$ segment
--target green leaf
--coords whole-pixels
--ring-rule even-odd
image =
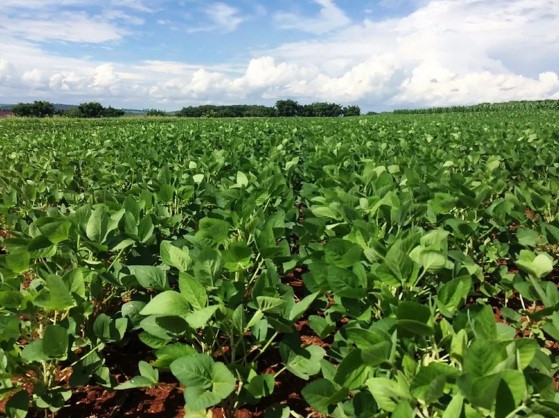
[[[237,173],[236,180],[237,186],[241,187],[245,187],[248,186],[249,182],[247,177],[243,172],[239,171]]]
[[[92,211],[89,219],[86,226],[86,234],[88,238],[92,241],[97,243],[102,244],[105,240],[109,231],[109,225],[110,219],[108,215],[105,211],[103,207],[98,207]]]
[[[528,229],[523,229],[518,229],[516,235],[517,235],[517,239],[520,244],[524,246],[534,247],[537,244],[539,236],[538,232],[534,230]]]
[[[396,407],[393,412],[391,416],[393,418],[414,418],[414,411],[413,409],[407,401],[401,401]]]
[[[186,407],[188,411],[196,411],[205,409],[215,405],[227,397],[233,392],[236,383],[236,379],[223,363],[217,363],[209,356],[202,354],[195,354],[175,360],[171,365],[171,371],[180,382],[186,386],[185,392]]]
[[[46,278],[46,282],[48,291],[48,295],[46,300],[38,299],[34,301],[49,310],[56,310],[63,311],[75,306],[76,303],[69,290],[60,276],[50,275]]]
[[[527,391],[524,374],[516,370],[505,370],[501,376],[501,380],[497,389],[496,397],[495,414],[496,418],[505,418],[523,401]]]
[[[304,387],[301,393],[306,402],[313,408],[322,413],[327,415],[331,413],[329,407],[336,404],[346,398],[347,394],[347,389],[336,387],[333,383],[326,379],[317,379]]]
[[[87,298],[86,297],[86,291],[84,278],[82,270],[78,268],[72,270],[65,274],[62,278],[66,285],[72,296],[76,295],[83,299]]]
[[[160,247],[160,253],[162,261],[166,264],[172,267],[176,267],[179,271],[184,272],[187,270],[190,264],[191,260],[187,246],[182,249],[175,246],[169,241],[162,241]]]
[[[431,312],[428,306],[422,305],[415,302],[406,301],[398,303],[397,320],[397,325],[399,330],[405,334],[412,335],[431,335],[434,331],[434,330],[431,324],[432,320],[431,316]]]
[[[131,273],[131,274],[135,276],[139,284],[145,288],[150,289],[160,290],[164,290],[168,288],[168,283],[167,279],[166,272],[159,268],[152,266],[136,265],[127,266]]]
[[[6,263],[6,267],[14,273],[19,274],[24,272],[29,269],[30,261],[30,256],[29,252],[25,249],[15,249],[7,254],[5,259]]]
[[[246,244],[239,242],[233,242],[226,250],[223,255],[223,259],[224,265],[226,269],[232,272],[237,272],[245,270],[251,267],[252,263],[251,261],[252,253],[250,248]]]
[[[42,339],[43,349],[44,354],[52,358],[59,358],[63,357],[67,354],[68,348],[68,334],[65,328],[58,325],[47,325]]]
[[[30,399],[31,401],[29,394],[24,390],[20,390],[9,398],[5,406],[5,410],[7,418],[25,418],[28,414]]]
[[[221,272],[223,268],[223,263],[221,255],[217,250],[208,247],[201,250],[194,262],[194,277],[203,285],[208,286],[212,286],[216,279],[220,277]]]
[[[329,334],[335,330],[336,324],[330,321],[323,317],[315,315],[310,315],[308,319],[308,324],[313,331],[321,338],[326,338]]]
[[[171,315],[182,316],[191,312],[191,308],[187,300],[182,294],[172,290],[168,290],[156,295],[140,312],[141,315]]]
[[[119,318],[114,320],[106,314],[102,313],[95,319],[93,326],[93,330],[95,334],[101,341],[106,342],[115,342],[119,341],[123,338],[127,328],[128,322],[127,318]]]
[[[181,294],[194,309],[200,309],[206,307],[208,300],[206,289],[200,282],[193,277],[188,274],[184,273],[179,273],[179,289]]]
[[[413,236],[404,240],[399,240],[394,243],[387,252],[385,257],[384,262],[394,276],[402,283],[407,282],[410,278],[414,270],[414,264],[409,255],[412,247],[416,241],[416,237]]]
[[[537,278],[541,278],[549,274],[553,269],[553,260],[547,253],[542,253],[536,256],[535,254],[530,251],[526,250],[521,250],[519,257],[516,261],[516,263],[519,267],[527,272]]]
[[[71,224],[68,220],[62,219],[63,220],[48,218],[44,218],[39,220],[37,224],[38,228],[42,235],[46,237],[52,244],[57,244],[68,239],[71,226]]]
[[[478,339],[494,340],[497,336],[497,330],[496,323],[494,318],[493,311],[491,307],[486,304],[473,318],[472,323],[472,327],[475,334]]]
[[[144,361],[140,361],[138,364],[139,369],[141,376],[142,376],[150,380],[153,384],[157,384],[158,383],[159,375],[158,371],[148,363]]]
[[[204,308],[195,310],[195,311],[189,313],[184,317],[190,327],[194,329],[204,328],[219,307],[219,305],[211,305],[213,306],[208,306]]]
[[[223,244],[227,241],[229,228],[229,224],[222,220],[211,218],[204,218],[200,220],[199,228],[194,237],[199,244],[203,246],[208,246],[212,247]]]
[[[20,320],[14,315],[10,315],[8,316],[0,316],[0,342],[4,341],[8,341],[17,339],[20,335]],[[0,306],[5,306],[2,301],[1,295],[0,298]],[[2,357],[2,351],[0,348],[0,360]],[[1,362],[0,364],[0,370],[2,369]],[[19,295],[19,291],[15,293]],[[4,292],[0,292],[0,296],[1,294]]]
[[[177,343],[168,345],[157,350],[155,354],[158,359],[151,364],[155,367],[167,369],[170,368],[171,363],[176,360],[182,357],[184,357],[198,353],[193,347],[183,344]]]
[[[440,287],[437,293],[436,302],[439,309],[444,316],[451,318],[464,303],[470,291],[472,285],[472,281],[470,277],[463,277],[454,279]]]
[[[56,245],[49,241],[47,237],[40,235],[31,240],[28,245],[27,248],[31,258],[50,258],[55,255],[57,250]]]
[[[419,259],[422,266],[426,271],[433,273],[438,271],[444,268],[447,263],[447,259],[446,255],[441,252],[437,251],[427,250],[422,250],[419,256]]]
[[[446,376],[439,371],[436,367],[432,367],[432,362],[429,366],[421,368],[418,373],[414,378],[411,384],[410,389],[411,394],[417,399],[421,400],[428,404],[437,401],[443,394],[446,382]]]
[[[22,359],[24,363],[28,363],[46,361],[50,360],[48,356],[44,353],[43,348],[43,344],[42,340],[38,339],[32,341],[24,347],[20,354]]]
[[[256,376],[251,379],[248,385],[247,389],[250,394],[256,399],[260,399],[264,397],[268,396],[272,394],[274,390],[274,385],[275,381],[273,375],[269,374],[262,374]]]
[[[310,306],[318,296],[317,292],[308,295],[299,302],[296,303],[292,308],[289,315],[289,320],[294,321],[300,318],[304,313]]]
[[[474,340],[474,341],[467,350],[464,359],[464,372],[469,374],[473,377],[482,377],[502,371],[507,366],[508,354],[502,345],[492,341],[482,340]]]
[[[286,367],[290,372],[304,380],[308,380],[309,377],[319,373],[321,368],[320,361],[326,354],[325,350],[318,346],[312,345],[303,349],[300,345],[298,337],[292,334],[288,334],[284,338],[279,347],[280,354]]]
[[[3,291],[0,291],[0,307],[7,309],[17,309],[20,305],[23,300],[23,295],[18,291],[12,291],[7,290]]]
[[[285,301],[280,298],[268,296],[258,296],[256,299],[258,309],[264,313],[275,313],[277,314],[281,312],[284,305],[285,305]]]
[[[464,398],[461,394],[454,394],[451,400],[447,406],[442,417],[443,418],[460,418],[462,417]]]
[[[397,382],[386,378],[371,378],[366,383],[369,390],[372,394],[379,407],[389,412],[393,412],[401,401],[411,400],[409,389],[400,381]]]
[[[369,377],[371,370],[366,364],[364,364],[361,358],[361,350],[355,349],[346,356],[339,365],[335,375],[334,381],[340,385],[350,390],[355,390],[363,386]]]
[[[148,241],[152,235],[154,230],[154,227],[153,222],[150,215],[146,215],[140,222],[138,225],[138,232],[137,234],[139,238],[141,243],[144,243]]]
[[[335,265],[342,268],[350,267],[361,260],[362,251],[361,247],[349,241],[335,238],[328,241],[324,246],[325,254],[325,259],[327,263]]]

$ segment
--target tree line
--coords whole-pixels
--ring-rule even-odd
[[[237,117],[324,117],[359,116],[361,112],[359,106],[343,106],[335,103],[319,102],[303,105],[293,100],[278,100],[273,107],[261,105],[204,105],[183,107],[179,112],[166,112],[155,109],[147,111],[147,116],[166,116],[175,115],[181,117],[206,118]],[[120,117],[126,113],[122,110],[103,106],[97,102],[87,102],[65,110],[56,108],[54,104],[44,101],[36,101],[32,103],[19,103],[11,109],[14,115],[24,117],[44,117],[61,116],[85,118]]]
[[[120,109],[116,109],[110,106],[106,108],[97,102],[90,102],[84,103],[66,110],[57,109],[55,105],[46,101],[35,101],[32,103],[19,103],[11,109],[12,113],[16,116],[25,117],[36,117],[40,118],[58,116],[63,116],[81,118],[121,117],[126,113]]]
[[[289,117],[328,117],[351,116],[359,116],[361,113],[359,106],[342,106],[336,103],[318,102],[302,105],[295,101],[290,99],[277,101],[274,107],[270,107],[261,105],[211,105],[191,106],[183,108],[175,115],[185,117]]]

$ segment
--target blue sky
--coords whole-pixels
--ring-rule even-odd
[[[68,103],[96,100],[115,106],[172,109],[203,103],[254,103],[273,104],[276,100],[289,97],[304,103],[318,100],[360,104],[366,111],[406,107],[458,104],[518,99],[559,98],[559,2],[555,0],[297,0],[256,1],[242,0],[205,1],[197,0],[1,0],[0,5],[0,102],[14,102],[39,99]]]

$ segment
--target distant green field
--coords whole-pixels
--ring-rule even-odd
[[[266,417],[309,416],[357,417],[386,416],[455,417],[558,416],[559,302],[557,255],[559,251],[559,113],[552,110],[429,115],[382,115],[352,118],[194,119],[163,118],[0,120],[0,401],[0,411],[17,418],[26,412],[72,410],[85,386],[125,390],[168,385],[185,395],[186,411],[196,417],[217,406],[229,414],[268,410]],[[120,352],[134,360],[133,376],[118,374],[113,352]]]

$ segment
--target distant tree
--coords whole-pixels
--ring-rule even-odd
[[[53,116],[55,113],[55,108],[53,104],[49,102],[45,101],[35,101],[32,103],[19,103],[13,107],[12,111],[16,116],[31,117],[38,117],[40,118]]]
[[[360,107],[355,105],[351,106],[346,106],[342,109],[343,115],[343,116],[347,117],[348,116],[360,116],[361,112]]]
[[[82,103],[77,107],[77,111],[78,117],[87,118],[99,118],[103,116],[104,107],[100,103],[96,102],[88,102],[86,103]]]
[[[312,113],[310,116],[319,117],[336,117],[342,115],[342,108],[339,104],[322,102],[316,102],[309,105]]]
[[[264,106],[258,105],[249,105],[251,106],[247,106],[243,114],[243,116],[250,117],[271,117],[275,116],[275,109],[271,107]]]
[[[165,116],[168,114],[164,111],[155,109],[151,109],[147,111],[146,115],[149,116]]]
[[[89,118],[114,117],[119,117],[124,115],[126,113],[120,109],[116,109],[110,106],[106,108],[97,102],[86,102],[88,103],[83,103],[74,108],[71,109],[66,112],[66,115],[70,117]]]
[[[17,103],[12,109],[12,111],[15,116],[26,117],[30,117],[32,114],[32,104],[28,103]]]
[[[108,107],[103,109],[102,116],[105,117],[120,117],[124,115],[125,113],[124,111],[120,109],[116,109],[110,106]]]
[[[289,99],[285,100],[278,100],[275,105],[277,116],[283,117],[287,117],[298,116],[300,107],[296,101]]]

